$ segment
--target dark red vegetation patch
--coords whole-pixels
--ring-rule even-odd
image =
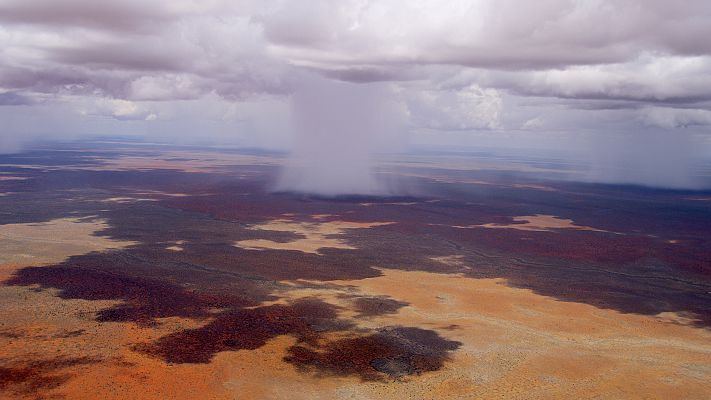
[[[75,358],[63,357],[53,359],[24,362],[7,363],[3,360],[0,360],[0,392],[4,392],[20,394],[36,394],[40,391],[45,390],[49,390],[58,387],[71,378],[71,374],[63,373],[62,370],[68,368],[76,366],[94,363],[100,360],[87,357],[77,357]]]
[[[408,305],[408,303],[400,301],[387,297],[378,296],[380,297],[372,296],[374,297],[356,297],[352,302],[354,309],[359,313],[358,317],[364,317],[387,314],[396,314],[399,309]]]
[[[460,347],[460,342],[444,339],[433,331],[410,327],[388,327],[367,335],[341,339],[327,343],[321,347],[317,346],[300,345],[292,346],[284,360],[303,370],[330,375],[345,376],[349,375],[358,376],[365,381],[383,381],[389,378],[394,378],[438,370],[449,357],[449,353]]]
[[[270,339],[280,335],[291,335],[306,343],[315,343],[322,332],[353,328],[351,323],[337,319],[336,307],[316,299],[304,299],[285,305],[274,305],[230,311],[217,315],[215,320],[200,328],[181,331],[161,338],[154,342],[137,346],[136,350],[162,359],[172,363],[208,363],[216,353],[223,351],[253,350],[262,346]]]
[[[42,288],[56,288],[60,290],[58,297],[66,299],[105,300],[123,300],[125,303],[101,311],[97,317],[97,321],[131,321],[143,325],[151,325],[156,318],[175,316],[197,318],[207,317],[211,308],[224,307],[228,301],[204,294],[187,291],[181,287],[153,280],[125,276],[108,272],[64,266],[54,266],[52,267],[30,267],[21,269],[12,277],[4,283],[8,285],[18,285],[23,286],[38,285]]]

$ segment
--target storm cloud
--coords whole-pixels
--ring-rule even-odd
[[[201,137],[223,139],[228,131],[245,144],[299,149],[305,123],[294,115],[312,116],[306,94],[322,91],[325,84],[334,89],[329,105],[343,104],[357,108],[357,98],[372,90],[385,99],[392,115],[385,120],[398,119],[397,135],[405,129],[415,143],[423,136],[441,135],[442,141],[457,146],[456,138],[464,132],[472,136],[501,134],[500,145],[505,147],[514,135],[536,135],[543,140],[562,134],[570,138],[602,131],[609,156],[629,157],[613,148],[639,146],[641,157],[666,159],[665,147],[651,144],[677,140],[709,159],[711,116],[711,2],[701,0],[676,3],[660,0],[586,1],[546,0],[530,3],[515,1],[285,1],[145,1],[126,0],[106,3],[84,0],[0,0],[0,113],[2,142],[18,149],[22,133],[31,130],[35,137],[63,137],[51,128],[61,124],[63,112],[74,133],[96,133],[97,125],[115,133],[122,122],[131,124],[145,135],[194,137],[184,119],[209,120],[214,129],[200,132]],[[686,180],[689,171],[666,167],[669,163],[642,163],[660,182],[641,182],[668,186]],[[318,135],[339,135],[341,143],[379,143],[361,130],[339,129],[335,125]],[[371,129],[378,132],[391,128],[388,122]],[[593,146],[575,150],[593,153],[599,150]],[[667,172],[653,174],[657,164]],[[594,176],[605,175],[603,167]]]

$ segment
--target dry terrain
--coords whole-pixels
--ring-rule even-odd
[[[709,193],[682,193],[535,180],[530,174],[554,167],[513,165],[506,180],[497,173],[507,166],[493,159],[477,164],[460,158],[437,167],[409,159],[384,163],[383,175],[400,177],[422,192],[400,198],[316,198],[268,191],[281,156],[173,148],[159,152],[129,146],[52,152],[2,157],[0,195],[0,399],[488,399],[577,398],[616,399],[708,399],[711,393],[711,213],[703,201]]]

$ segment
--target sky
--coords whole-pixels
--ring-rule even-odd
[[[623,0],[458,1],[380,0],[303,1],[143,0],[0,0],[0,152],[18,151],[35,140],[80,138],[95,135],[133,135],[162,142],[234,144],[300,152],[312,131],[331,146],[321,155],[345,146],[364,147],[363,152],[409,149],[462,149],[480,147],[561,151],[583,157],[595,165],[590,176],[605,180],[674,187],[695,187],[690,172],[699,162],[711,159],[711,1]],[[328,115],[349,122],[337,124]]]

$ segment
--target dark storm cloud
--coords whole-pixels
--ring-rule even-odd
[[[178,50],[168,48],[155,42],[155,46],[148,46],[144,43],[119,43],[93,44],[80,47],[59,48],[49,49],[46,54],[53,61],[69,65],[80,65],[92,68],[107,69],[151,71],[189,71],[193,60],[189,59],[192,54],[186,52],[182,53]]]
[[[152,25],[159,25],[174,18],[176,14],[156,3],[141,1],[116,1],[58,0],[5,0],[0,3],[0,24],[25,24],[49,27],[68,27],[75,28],[80,27],[127,32],[132,32],[138,30],[149,30]]]
[[[59,87],[74,85],[80,85],[88,81],[86,74],[81,71],[74,70],[66,67],[61,67],[54,70],[46,70],[30,67],[1,66],[0,69],[0,86],[12,89],[21,89],[30,90],[38,92],[47,92]]]
[[[402,81],[415,78],[400,71],[391,69],[371,67],[361,67],[359,68],[348,68],[340,70],[332,70],[320,71],[326,76],[339,80],[357,83],[379,82],[386,81]]]

